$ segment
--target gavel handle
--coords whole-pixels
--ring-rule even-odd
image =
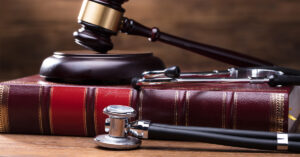
[[[273,64],[256,58],[239,53],[229,50],[221,48],[200,43],[188,40],[164,33],[159,31],[159,29],[155,27],[151,29],[140,24],[133,20],[124,17],[122,21],[121,31],[124,33],[127,33],[131,35],[137,35],[141,36],[148,37],[150,41],[160,41],[172,45],[188,50],[207,57],[233,65],[241,67],[246,67],[267,66],[273,66]]]

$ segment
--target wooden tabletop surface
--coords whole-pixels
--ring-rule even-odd
[[[182,157],[191,156],[199,156],[203,157],[210,156],[228,156],[232,157],[241,156],[257,156],[261,155],[265,157],[272,156],[272,157],[281,156],[289,157],[290,156],[300,156],[299,154],[280,153],[269,151],[263,151],[251,149],[246,149],[224,146],[203,143],[183,142],[158,141],[150,140],[144,140],[140,149],[127,151],[116,151],[99,149],[93,141],[93,138],[81,137],[48,136],[30,135],[20,135],[2,134],[0,137],[0,156],[21,156],[30,157],[49,156],[53,157],[58,156],[73,156],[71,157],[83,156],[87,157],[92,156],[106,156],[113,157],[117,156],[126,157],[133,157],[144,156],[142,157],[153,156],[157,157],[164,156],[178,156]]]

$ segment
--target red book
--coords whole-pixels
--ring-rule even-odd
[[[296,125],[294,117],[298,117],[300,110],[299,101],[300,88],[296,87],[286,87],[274,88],[270,87],[266,84],[194,84],[177,86],[149,86],[136,90],[129,86],[89,86],[48,82],[36,75],[19,79],[0,83],[0,132],[7,133],[40,134],[66,135],[79,136],[94,136],[98,134],[104,133],[104,121],[106,117],[102,112],[103,108],[111,104],[115,104],[131,106],[138,111],[137,119],[151,120],[153,122],[180,125],[204,126],[226,128],[243,129],[286,132],[294,129]]]

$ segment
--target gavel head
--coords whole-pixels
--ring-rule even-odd
[[[129,0],[84,0],[78,17],[78,23],[82,25],[82,28],[75,32],[74,33],[75,41],[76,43],[89,49],[91,49],[101,53],[105,53],[113,48],[113,45],[110,39],[111,35],[116,35],[118,31],[121,24],[121,20],[125,11],[121,6],[125,2]]]

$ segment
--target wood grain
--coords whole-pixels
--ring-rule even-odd
[[[124,5],[126,11],[125,16],[135,19],[148,26],[157,26],[163,31],[197,41],[230,49],[261,58],[272,62],[276,64],[293,68],[300,68],[299,56],[300,42],[299,36],[300,32],[300,18],[296,15],[300,15],[300,1],[291,0],[289,1],[253,0],[249,1],[231,0],[186,0],[182,1],[166,0],[131,0]],[[81,4],[81,0],[53,0],[49,1],[33,0],[0,0],[0,31],[0,80],[6,80],[31,74],[38,73],[40,64],[44,58],[52,54],[53,51],[63,50],[82,49],[73,42],[72,32],[79,28],[76,18]],[[119,35],[113,38],[115,49],[130,50],[134,50],[138,52],[151,51],[164,60],[168,66],[175,65],[179,65],[186,71],[197,71],[204,70],[223,69],[229,66],[183,50],[160,43],[149,43],[146,38],[129,36],[120,33]]]
[[[300,156],[297,154],[280,153],[271,151],[265,151],[250,149],[245,149],[211,144],[187,142],[177,142],[144,140],[140,149],[127,151],[118,151],[106,150],[97,148],[97,145],[94,143],[92,138],[78,137],[49,136],[25,135],[8,135],[2,134],[0,137],[0,156],[19,156],[42,157],[70,156],[75,157],[83,156],[87,157],[94,156],[108,156],[112,157],[116,156],[129,157],[135,156],[136,157],[143,157],[154,156],[158,157],[163,156],[180,156],[178,157],[187,156],[199,156],[203,157],[210,156],[219,156],[221,157],[226,156],[237,157],[241,156],[246,157],[255,157],[259,156],[272,157],[283,156],[287,157]]]

